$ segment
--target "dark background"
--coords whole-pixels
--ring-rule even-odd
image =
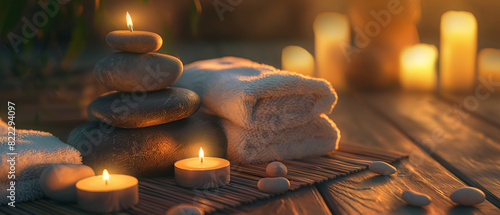
[[[39,1],[29,0],[0,0],[0,83],[1,101],[6,103],[9,99],[18,104],[18,119],[21,128],[35,128],[52,123],[56,124],[61,121],[79,123],[86,119],[86,107],[96,97],[107,90],[97,84],[92,75],[93,65],[101,58],[116,51],[107,46],[104,41],[105,36],[109,31],[126,29],[125,15],[127,11],[131,14],[134,24],[134,29],[156,32],[162,36],[165,45],[158,52],[178,56],[185,64],[198,60],[233,55],[272,65],[279,68],[282,48],[288,45],[300,45],[314,54],[314,36],[312,26],[315,16],[321,12],[333,12],[348,13],[349,1],[360,5],[371,0],[211,0],[59,0],[59,11],[38,29],[35,36],[27,39],[27,43],[19,45],[19,51],[15,50],[8,38],[9,33],[22,36],[23,18],[31,21],[36,14],[44,10],[38,5]],[[439,48],[439,32],[440,18],[443,13],[450,10],[464,10],[474,13],[478,22],[478,50],[485,48],[500,48],[500,44],[497,39],[500,34],[500,25],[498,19],[500,8],[500,0],[440,0],[421,0],[421,18],[417,25],[421,42],[434,44]],[[217,8],[226,8],[221,18],[217,12]],[[5,108],[0,108],[0,117],[5,118]]]

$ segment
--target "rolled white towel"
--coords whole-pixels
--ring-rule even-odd
[[[299,126],[308,123],[311,118],[324,114],[330,114],[337,100],[337,95],[329,83],[325,80],[307,77],[294,73],[279,70],[267,65],[259,64],[245,59],[233,57],[225,57],[217,59],[199,61],[185,66],[183,74],[173,86],[185,88],[192,90],[199,94],[202,99],[202,105],[201,110],[206,113],[226,119],[239,126],[246,129],[266,129],[275,131]]]
[[[337,149],[340,138],[340,133],[335,123],[329,119],[326,115],[322,114],[321,116],[315,117],[307,123],[296,127],[275,131],[256,129],[245,129],[227,120],[222,121],[228,140],[228,148],[227,155],[230,160],[245,163],[261,163],[275,160],[292,159],[297,159],[309,156],[322,155],[326,153]]]
[[[80,152],[71,146],[64,143],[56,137],[49,133],[40,131],[30,130],[24,130],[16,129],[15,150],[15,163],[16,195],[16,202],[20,202],[38,199],[44,196],[39,187],[38,180],[41,173],[45,168],[55,163],[66,163],[81,164],[81,156]],[[7,126],[0,118],[0,175],[2,176],[0,179],[0,204],[7,204],[10,200],[4,197],[9,195],[7,189],[11,180],[8,177],[11,165],[9,160],[11,155],[6,154],[10,152],[8,142],[8,134]]]

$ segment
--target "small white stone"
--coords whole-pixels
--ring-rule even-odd
[[[376,161],[371,163],[370,162],[369,169],[373,172],[382,175],[390,175],[395,173],[396,172],[396,168],[389,164],[385,162]]]
[[[204,211],[194,205],[186,204],[179,204],[167,210],[166,215],[204,215]]]
[[[274,194],[283,193],[287,191],[290,186],[290,182],[286,178],[282,177],[277,177],[275,178],[263,178],[258,181],[258,187],[260,191],[267,193]]]
[[[39,184],[44,194],[48,197],[55,200],[63,202],[76,202],[76,189],[75,185],[79,180],[90,177],[95,176],[93,169],[88,166],[84,165],[72,164],[55,164],[46,168],[41,174],[39,180]]]
[[[431,198],[424,194],[418,192],[407,190],[402,193],[402,199],[407,203],[410,205],[416,206],[420,206],[418,207],[429,205],[431,202]]]
[[[287,175],[287,168],[283,163],[276,161],[269,163],[266,168],[266,174],[270,177],[283,177]]]
[[[485,199],[485,194],[480,190],[476,188],[472,187],[464,187],[455,191],[450,195],[450,199],[455,202],[461,205],[466,206],[471,206],[482,203]]]

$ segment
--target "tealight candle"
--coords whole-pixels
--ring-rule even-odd
[[[142,31],[134,31],[134,26],[131,18],[128,11],[126,15],[127,25],[128,30],[123,30],[113,31],[107,34],[106,39],[107,44],[111,47],[122,51],[140,53],[144,53],[157,51],[161,47],[163,42],[161,37],[157,34],[152,32]]]
[[[299,46],[286,46],[282,51],[282,69],[285,70],[298,73],[309,76],[314,76],[314,59],[312,55],[308,51],[303,48]]]
[[[414,91],[434,91],[436,87],[437,81],[436,63],[437,57],[437,49],[434,45],[424,44],[419,44],[412,46],[408,47],[403,50],[400,57],[400,81],[403,88],[407,90]]]
[[[345,69],[347,62],[345,54],[344,56],[344,51],[350,48],[350,31],[348,18],[345,15],[336,13],[322,13],[317,16],[314,21],[315,47],[315,56],[317,64],[317,77],[327,79],[336,90],[341,90],[346,88],[345,73]]]
[[[475,77],[475,63],[477,48],[477,23],[476,19],[472,13],[461,11],[450,11],[442,14],[441,21],[440,75],[441,90],[449,92],[469,92],[473,90],[476,78]]]
[[[204,153],[202,148],[200,148],[199,157],[189,158],[178,161],[174,163],[175,180],[177,185],[189,188],[193,188],[204,189],[220,187],[225,185],[230,182],[230,162],[225,159],[213,157],[204,157]]]
[[[138,193],[138,181],[135,177],[118,174],[108,174],[107,170],[103,170],[103,175],[86,178],[81,180],[76,183],[77,195],[77,200],[78,204],[81,208],[91,212],[100,213],[107,213],[126,209],[137,204],[139,200]]]
[[[491,75],[491,82],[496,83],[500,82],[500,49],[485,48],[480,51],[478,58],[478,69],[480,76],[489,81]],[[496,90],[500,90],[500,86],[495,86]]]

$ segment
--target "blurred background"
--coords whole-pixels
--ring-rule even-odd
[[[199,60],[227,56],[237,56],[281,68],[281,50],[288,45],[300,45],[314,55],[314,40],[313,23],[316,16],[323,12],[336,12],[348,15],[350,19],[366,5],[374,5],[373,0],[232,0],[48,0],[1,0],[0,15],[0,89],[2,102],[12,101],[18,104],[18,121],[21,128],[38,128],[42,125],[55,124],[63,121],[68,125],[77,125],[86,119],[86,107],[96,97],[107,90],[97,84],[92,74],[93,65],[101,58],[116,51],[106,46],[105,37],[109,31],[126,29],[125,13],[129,11],[134,23],[134,29],[156,32],[163,37],[164,45],[158,52],[177,56],[186,64]],[[440,20],[443,13],[450,10],[462,10],[472,12],[476,17],[478,25],[478,50],[485,48],[500,48],[500,43],[497,38],[500,33],[500,26],[496,17],[500,8],[500,0],[440,0],[401,0],[402,4],[413,4],[411,11],[416,13],[415,24],[419,42],[433,44],[439,48]],[[393,40],[407,40],[411,35],[407,31],[391,35]],[[5,118],[5,106],[0,109],[0,117]],[[35,31],[31,32],[28,25],[35,25]],[[371,66],[363,65],[365,70],[369,70]],[[378,0],[385,5],[388,0]],[[47,7],[47,5],[57,5],[57,7]]]

